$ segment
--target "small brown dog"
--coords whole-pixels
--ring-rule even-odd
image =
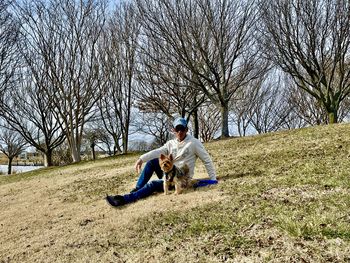
[[[168,156],[161,154],[160,158],[159,159],[159,163],[161,168],[164,173],[165,178],[164,179],[164,192],[166,196],[169,192],[169,187],[171,186],[175,186],[175,194],[181,194],[183,190],[189,187],[190,185],[191,179],[189,176],[189,168],[186,163],[184,166],[180,167],[176,167],[174,164],[173,158],[172,154],[168,155]]]

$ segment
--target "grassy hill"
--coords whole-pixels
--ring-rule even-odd
[[[105,194],[127,193],[133,187],[137,178],[133,167],[138,155],[131,155],[112,158],[10,176],[0,176],[0,262],[298,262],[350,262],[350,124],[329,125],[243,138],[236,138],[208,143],[206,147],[212,156],[219,178],[219,185],[189,191],[179,196],[158,194],[118,209],[109,207],[104,200]],[[196,177],[205,177],[205,169],[199,160],[196,170]]]

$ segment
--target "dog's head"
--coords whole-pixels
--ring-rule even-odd
[[[166,173],[170,172],[173,168],[173,158],[172,154],[168,155],[169,156],[162,154],[161,155],[159,159],[159,163],[162,170],[163,171]]]

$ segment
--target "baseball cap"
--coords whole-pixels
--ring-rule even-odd
[[[180,118],[175,119],[174,123],[173,121],[173,126],[174,128],[181,125],[182,126],[186,128],[187,126],[187,121],[183,118],[180,117]]]

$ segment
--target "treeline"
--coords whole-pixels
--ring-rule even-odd
[[[93,149],[102,142],[110,154],[127,153],[130,134],[138,130],[153,135],[157,144],[163,144],[169,137],[170,125],[172,117],[181,115],[190,121],[193,134],[202,140],[207,141],[219,136],[228,138],[234,129],[241,136],[245,136],[248,131],[260,133],[342,121],[349,117],[350,67],[350,1],[318,0],[261,0],[249,1],[227,0],[138,0],[112,3],[102,0],[31,0],[15,1],[3,0],[0,5],[0,111],[2,130],[0,138],[2,151],[12,158],[27,145],[33,146],[45,155],[46,165],[52,165],[55,151],[63,154],[68,148],[70,162],[79,162],[84,141]]]

